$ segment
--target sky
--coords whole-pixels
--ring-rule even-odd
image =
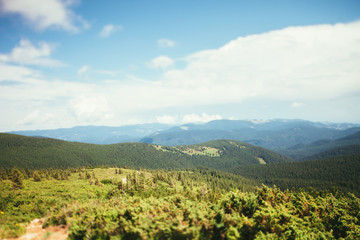
[[[156,122],[170,124],[199,123],[219,119],[303,119],[313,121],[344,122],[360,123],[360,0],[305,0],[301,1],[261,0],[231,0],[225,1],[205,0],[193,1],[187,0],[161,1],[138,0],[134,1],[116,0],[100,1],[90,0],[0,0],[0,131],[63,128],[88,125],[116,126]]]

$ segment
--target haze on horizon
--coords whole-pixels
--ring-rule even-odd
[[[219,119],[302,119],[314,121],[347,122],[360,123],[360,2],[355,0],[285,1],[220,1],[109,1],[105,2],[72,0],[0,0],[0,108],[1,112],[0,131],[61,128],[85,125],[98,125],[117,126],[131,124],[155,122],[171,124],[179,124],[191,122],[204,122]]]

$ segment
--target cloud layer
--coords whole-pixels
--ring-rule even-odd
[[[182,116],[174,115],[167,115],[157,116],[156,119],[157,122],[165,124],[176,124],[195,123],[203,123],[215,120],[219,120],[223,118],[219,115],[217,114],[213,115],[210,115],[205,113],[199,114],[193,113],[191,114],[186,114]]]
[[[360,68],[356,67],[360,65],[360,22],[346,24],[324,25],[301,27],[292,27],[262,34],[240,37],[218,49],[204,51],[195,53],[188,57],[188,66],[183,70],[171,70],[164,74],[164,83],[170,86],[188,90],[196,90],[200,99],[219,101],[238,101],[255,97],[264,97],[284,100],[299,99],[316,99],[333,98],[360,89]]]
[[[154,59],[147,65],[152,68],[165,70],[158,81],[152,81],[131,77],[103,81],[99,83],[71,82],[61,80],[49,81],[38,72],[26,67],[9,65],[9,61],[20,63],[12,53],[0,56],[7,59],[0,63],[0,108],[9,110],[8,117],[1,119],[0,125],[5,129],[61,127],[90,124],[117,125],[128,123],[127,119],[136,119],[132,122],[157,121],[171,123],[193,121],[205,121],[222,118],[223,114],[212,114],[192,115],[194,107],[234,105],[238,106],[244,103],[258,102],[264,105],[263,111],[272,111],[271,102],[277,102],[277,107],[285,106],[297,116],[299,110],[309,115],[301,115],[303,119],[313,115],[326,114],[336,116],[351,117],[360,121],[360,113],[354,109],[360,105],[360,67],[360,21],[344,24],[291,27],[256,35],[240,37],[219,48],[198,52],[185,57],[186,65],[183,69],[174,69],[175,63],[170,57],[162,56]],[[46,47],[38,46],[39,54],[33,54],[33,59],[49,57]],[[317,102],[328,103],[332,106],[325,111],[314,108]],[[183,115],[176,116],[166,112],[170,109],[182,109]],[[44,115],[47,120],[47,126],[43,125],[41,119]],[[256,112],[259,119],[266,115],[261,112]],[[144,113],[154,113],[144,120]],[[251,110],[244,112],[242,116],[248,116]],[[17,119],[27,119],[26,124]],[[237,108],[231,109],[235,116]],[[78,72],[85,72],[84,68]]]

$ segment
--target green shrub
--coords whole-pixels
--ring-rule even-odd
[[[23,181],[24,177],[20,170],[16,168],[14,168],[15,169],[12,169],[11,174],[11,176],[12,174],[11,179],[13,183],[13,189],[20,189],[24,188],[24,184]]]

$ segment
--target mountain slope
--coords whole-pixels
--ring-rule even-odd
[[[359,173],[360,169],[360,155],[353,155],[317,160],[313,160],[298,162],[263,165],[253,165],[241,166],[233,170],[233,172],[247,178],[257,180],[268,185],[275,185],[283,189],[298,188],[307,188],[311,187],[321,189],[329,189],[329,187],[334,186],[339,188],[345,192],[351,191],[360,195],[360,177]]]
[[[252,164],[269,163],[291,161],[290,159],[265,149],[240,142],[223,140],[190,146],[170,147],[166,147],[141,143],[129,143],[106,145],[100,145],[70,142],[52,139],[28,137],[10,134],[0,134],[0,167],[27,167],[32,168],[69,167],[90,166],[113,165],[129,166],[135,168],[168,168],[177,169],[191,168],[200,166],[212,168],[220,170],[227,170],[245,164]]]
[[[336,147],[326,151],[312,155],[306,158],[306,160],[324,159],[325,158],[335,157],[351,155],[360,155],[360,145],[358,144],[356,145],[351,145]]]
[[[330,139],[316,141],[310,144],[302,145],[297,145],[290,148],[281,152],[281,153],[290,157],[297,160],[302,160],[306,159],[319,158],[319,156],[311,156],[323,153],[323,157],[332,156],[331,154],[335,155],[341,155],[352,154],[358,152],[360,147],[360,130],[355,133],[335,140],[328,140]],[[348,151],[348,153],[345,152]]]

